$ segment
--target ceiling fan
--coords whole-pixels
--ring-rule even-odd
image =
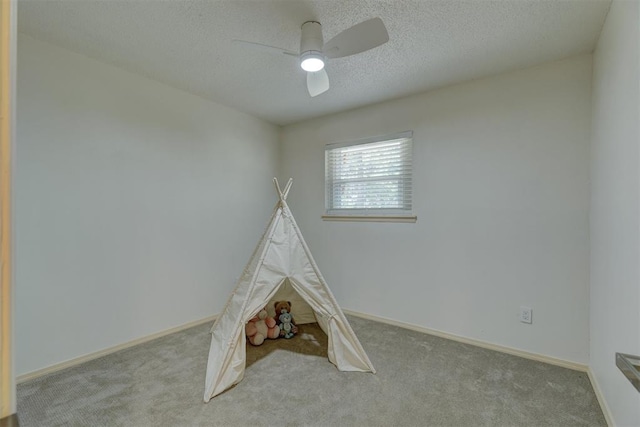
[[[271,52],[299,58],[301,68],[307,72],[307,88],[310,96],[314,97],[327,91],[330,87],[329,80],[325,67],[327,60],[354,55],[372,49],[385,43],[390,39],[385,26],[380,18],[373,18],[355,25],[341,32],[326,43],[323,43],[322,28],[320,23],[316,21],[308,21],[302,24],[301,31],[300,53],[281,48],[243,40],[234,40],[232,42]]]

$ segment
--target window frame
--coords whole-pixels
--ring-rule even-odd
[[[336,143],[326,144],[324,151],[325,162],[324,191],[325,195],[323,220],[328,221],[363,221],[386,222],[416,222],[417,218],[413,211],[413,192],[411,192],[409,201],[411,208],[406,210],[401,208],[395,209],[378,208],[348,209],[334,209],[330,208],[329,203],[331,196],[331,188],[328,181],[329,173],[329,153],[333,150],[346,147],[384,142],[400,139],[408,139],[410,144],[409,159],[408,164],[413,165],[413,131],[406,131],[386,135],[370,137]],[[413,187],[413,171],[411,168],[410,176],[411,187]]]

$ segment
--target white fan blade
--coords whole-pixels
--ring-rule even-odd
[[[380,18],[374,18],[357,24],[343,31],[334,37],[325,44],[323,50],[324,55],[330,58],[338,58],[352,55],[366,51],[386,43],[389,39],[388,33],[384,24]]]
[[[298,57],[299,53],[295,52],[285,49],[277,47],[266,45],[259,43],[235,39],[231,41],[237,45],[247,46],[254,49],[271,53],[281,54]]]
[[[330,87],[327,73],[325,69],[315,72],[307,72],[307,86],[309,94],[312,98],[327,91]]]

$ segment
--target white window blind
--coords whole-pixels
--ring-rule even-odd
[[[412,131],[389,136],[347,143],[327,145],[325,149],[325,181],[326,189],[325,206],[327,215],[410,215],[412,211]]]

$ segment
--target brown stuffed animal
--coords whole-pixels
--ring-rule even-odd
[[[291,315],[291,301],[277,301],[274,303],[275,313],[275,319],[279,324],[279,316],[285,311]],[[291,323],[293,327],[291,331],[294,334],[296,334],[298,330],[294,319],[292,315],[291,319]],[[283,330],[280,334],[282,335]]]

